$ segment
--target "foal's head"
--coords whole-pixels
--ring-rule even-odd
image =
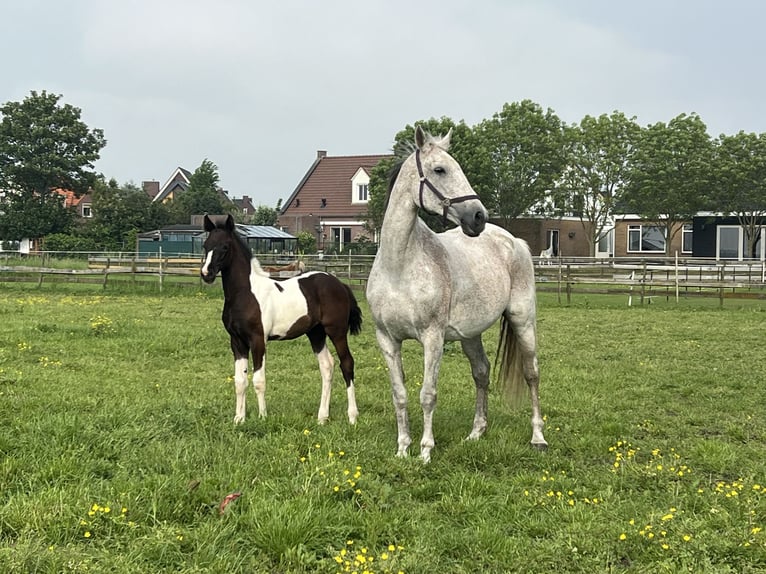
[[[412,158],[406,162],[408,167],[417,171],[418,186],[414,190],[413,201],[425,210],[438,215],[460,226],[465,234],[474,237],[482,232],[488,219],[488,213],[478,196],[474,191],[457,161],[448,152],[451,136],[451,130],[444,138],[437,139],[427,133],[418,125],[415,132],[415,142],[416,148]]]
[[[236,232],[234,220],[231,215],[223,216],[204,216],[204,229],[208,235],[203,245],[204,251],[204,256],[200,273],[203,280],[208,283],[212,283],[219,272],[231,266],[233,260],[238,250],[243,250],[250,259],[249,249],[239,237]]]

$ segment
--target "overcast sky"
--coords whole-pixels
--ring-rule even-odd
[[[712,135],[766,131],[764,56],[766,52],[766,2],[755,0],[643,0],[320,0],[0,0],[0,103],[23,100],[32,90],[53,92],[82,110],[82,120],[91,128],[103,128],[107,142],[95,169],[121,183],[155,179],[164,183],[178,165],[194,171],[206,157],[218,165],[221,185],[234,197],[251,196],[256,204],[272,205],[291,194],[321,148],[332,155],[389,153],[395,133],[418,120],[446,116],[473,126],[499,111],[505,103],[529,99],[555,112],[567,123],[618,110],[646,125],[669,120],[682,113],[698,112]]]

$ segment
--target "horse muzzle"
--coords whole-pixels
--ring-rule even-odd
[[[471,213],[466,213],[460,220],[461,229],[468,237],[476,237],[480,235],[485,228],[488,218],[485,208],[482,205],[481,209]]]
[[[201,270],[200,275],[201,279],[206,283],[209,284],[213,283],[217,274],[217,273],[214,272]]]

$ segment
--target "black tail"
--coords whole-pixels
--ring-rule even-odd
[[[348,293],[350,303],[349,322],[349,332],[353,335],[357,335],[361,333],[362,325],[362,312],[350,287],[344,283],[344,285]]]

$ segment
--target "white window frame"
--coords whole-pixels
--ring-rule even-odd
[[[656,225],[634,224],[629,224],[627,232],[627,244],[626,253],[642,253],[663,254],[666,252],[667,242],[666,231],[665,227]],[[652,228],[661,230],[665,244],[663,250],[650,250],[642,249],[643,243],[644,229]],[[635,250],[631,249],[631,231],[639,233],[639,249]]]
[[[688,223],[683,225],[682,229],[681,246],[681,253],[691,254],[693,251],[693,225]],[[685,240],[688,235],[689,239],[690,249],[686,250],[684,246],[686,242]]]
[[[93,216],[92,210],[92,206],[90,203],[86,203],[82,205],[82,217],[85,218],[92,218]]]
[[[364,169],[360,167],[351,179],[351,203],[358,205],[367,205],[369,201],[369,188],[370,178],[368,173]],[[365,190],[363,198],[361,191],[363,188]]]

